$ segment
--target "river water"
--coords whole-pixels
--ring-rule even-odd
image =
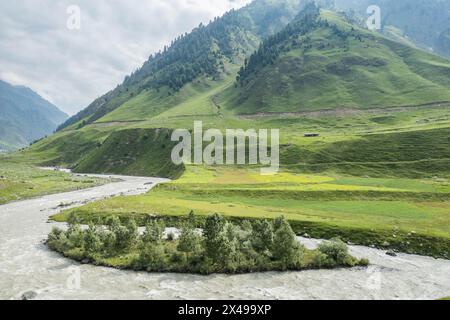
[[[60,203],[80,205],[86,202],[123,194],[140,194],[149,190],[164,179],[114,176],[122,181],[85,190],[47,196],[0,206],[0,299],[21,299],[24,294],[35,299],[434,299],[450,295],[450,261],[412,255],[401,254],[396,257],[389,256],[383,251],[366,247],[350,246],[351,253],[360,258],[369,258],[372,264],[369,268],[363,268],[277,273],[263,273],[231,276],[221,275],[206,276],[167,274],[150,274],[77,264],[47,249],[43,242],[54,224],[48,222],[48,217],[58,212]],[[299,238],[308,247],[315,247],[319,241]]]

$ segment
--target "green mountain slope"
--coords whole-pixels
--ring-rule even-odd
[[[128,129],[130,130],[118,131],[110,135],[102,145],[81,160],[74,169],[77,172],[119,173],[127,175],[143,175],[162,176],[170,178],[178,178],[184,170],[184,166],[177,166],[172,163],[171,158],[171,152],[176,143],[171,141],[172,130],[164,129]]]
[[[79,127],[93,122],[118,108],[131,100],[138,100],[140,104],[149,108],[144,112],[149,115],[157,114],[161,108],[166,108],[176,101],[170,97],[175,94],[184,86],[192,82],[200,76],[206,76],[215,80],[220,80],[228,74],[230,65],[241,65],[245,57],[256,49],[263,38],[281,29],[295,17],[305,1],[301,0],[257,0],[242,9],[228,12],[222,17],[216,19],[206,26],[201,24],[190,33],[181,36],[174,40],[170,46],[150,57],[139,70],[126,78],[123,84],[95,101],[83,111],[68,120],[60,129],[63,129],[80,121]]]
[[[19,86],[13,86],[0,80],[0,150],[11,151],[26,146],[31,142],[50,134],[55,130],[57,126],[69,117],[52,104],[41,97],[30,89]]]
[[[307,17],[299,17],[282,32],[264,42],[258,51],[248,61],[245,67],[239,72],[240,88],[231,88],[225,95],[224,104],[240,113],[275,112],[295,112],[337,108],[338,107],[362,108],[417,105],[432,103],[438,101],[450,101],[450,61],[438,57],[399,43],[394,42],[375,33],[356,27],[337,14],[329,11],[316,12],[312,11]]]
[[[327,171],[360,175],[416,177],[448,176],[448,148],[443,148],[448,142],[450,87],[450,61],[363,29],[352,23],[344,16],[309,5],[298,14],[290,1],[255,1],[241,10],[231,12],[225,20],[217,19],[210,25],[194,30],[193,34],[209,34],[221,26],[227,30],[216,35],[199,37],[206,43],[213,43],[215,55],[208,45],[194,56],[174,58],[177,46],[184,46],[189,53],[191,37],[186,35],[156,57],[152,57],[141,70],[127,78],[125,83],[67,122],[63,129],[52,136],[37,143],[20,154],[35,163],[71,167],[78,171],[177,176],[183,169],[168,166],[167,139],[143,139],[144,136],[156,136],[161,127],[168,132],[176,128],[191,128],[195,120],[202,120],[205,128],[275,128],[281,130],[283,168],[297,172],[318,172]],[[202,69],[191,78],[182,77],[195,69],[195,60],[213,57],[210,70]],[[233,17],[239,17],[238,21],[251,21],[245,28],[233,22],[230,27],[223,21],[235,21]],[[308,139],[303,136],[305,132],[321,132],[320,139]],[[437,151],[430,160],[426,153],[435,146]],[[413,147],[423,150],[415,158]],[[230,42],[238,33],[246,36]],[[387,141],[401,141],[409,146],[391,143]],[[372,148],[380,157],[371,158]],[[173,70],[179,70],[176,76],[169,76]],[[391,134],[388,140],[382,138],[385,133]],[[292,18],[280,22],[280,16]],[[251,51],[258,46],[258,50],[251,56]]]

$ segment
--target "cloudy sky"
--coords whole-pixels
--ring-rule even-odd
[[[16,0],[12,1],[0,1],[0,79],[13,84],[28,86],[71,115],[90,104],[93,100],[121,83],[124,77],[142,65],[149,55],[161,49],[175,37],[194,28],[201,22],[207,23],[211,19],[231,9],[245,5],[250,0],[63,0]],[[77,27],[76,11],[67,10],[74,4],[80,9],[80,28]]]

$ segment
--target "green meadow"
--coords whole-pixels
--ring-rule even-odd
[[[450,258],[450,94],[448,90],[449,60],[398,43],[352,25],[341,16],[324,11],[313,29],[303,34],[303,22],[279,36],[280,41],[272,44],[278,53],[272,64],[261,63],[268,58],[263,50],[256,55],[255,70],[240,60],[218,55],[216,61],[221,66],[214,75],[202,74],[175,90],[168,85],[152,86],[153,72],[127,82],[92,105],[57,133],[10,157],[22,164],[55,165],[67,167],[83,173],[108,173],[170,177],[173,182],[158,186],[146,195],[108,199],[63,212],[53,218],[58,221],[66,221],[72,212],[86,222],[115,215],[135,218],[142,223],[150,215],[176,225],[192,211],[201,218],[216,213],[235,220],[286,217],[297,234],[328,239],[338,236],[347,242],[439,257]],[[260,176],[259,168],[248,166],[222,167],[174,166],[170,157],[173,144],[170,138],[174,129],[192,129],[194,121],[203,121],[203,129],[280,129],[280,174],[273,176]],[[246,78],[237,80],[236,76],[241,67],[249,72]],[[319,137],[305,137],[305,133],[318,133]]]
[[[103,179],[77,176],[73,176],[67,173],[56,171],[39,169],[38,167],[25,163],[11,160],[6,156],[0,156],[0,204],[4,204],[8,202],[22,200],[39,196],[82,189],[97,186],[109,181],[108,179]]]
[[[66,221],[70,214],[74,214],[85,222],[94,221],[116,215],[123,218],[131,216],[141,221],[151,216],[172,220],[187,216],[191,211],[200,216],[207,216],[215,212],[233,219],[273,219],[281,215],[288,218],[297,234],[331,238],[338,235],[349,241],[363,244],[390,247],[410,252],[423,253],[427,250],[437,256],[448,256],[450,240],[450,203],[448,199],[450,188],[449,182],[439,179],[415,179],[363,178],[334,175],[317,175],[282,172],[275,176],[261,176],[256,169],[241,169],[222,167],[204,167],[192,166],[187,168],[183,176],[178,180],[159,186],[148,194],[130,197],[120,197],[97,202],[78,208],[66,211],[53,218],[58,221]],[[441,240],[441,244],[434,243]]]

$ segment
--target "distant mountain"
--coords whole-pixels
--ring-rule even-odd
[[[393,28],[398,31],[397,35],[401,35],[409,39],[418,46],[435,52],[441,55],[450,57],[450,0],[380,0],[376,1],[370,0],[334,0],[336,9],[341,9],[358,14],[361,17],[367,17],[367,8],[371,5],[378,5],[381,10],[383,32],[389,35]]]
[[[0,150],[7,151],[14,150],[26,146],[30,143],[47,135],[52,133],[68,116],[52,104],[41,97],[36,93],[30,89],[22,86],[13,86],[5,82],[0,80]]]

